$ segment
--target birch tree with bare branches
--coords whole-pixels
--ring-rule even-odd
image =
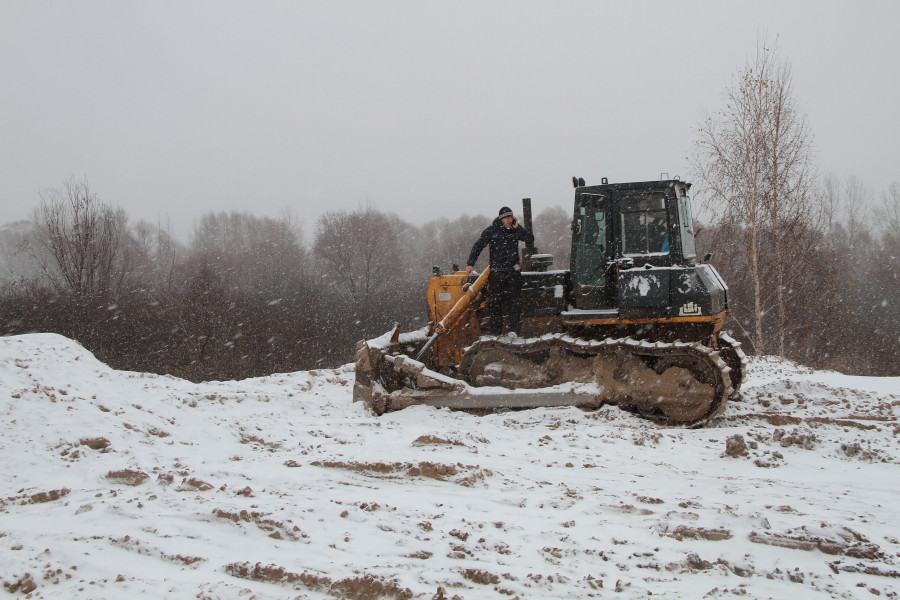
[[[794,98],[790,64],[778,58],[776,45],[770,46],[762,39],[757,42],[756,53],[725,92],[725,107],[719,112],[706,117],[700,127],[695,153],[691,160],[698,182],[705,188],[706,207],[714,217],[719,231],[732,233],[731,244],[740,244],[744,251],[742,264],[733,266],[733,270],[746,271],[750,280],[751,298],[744,300],[753,323],[748,333],[756,354],[772,351],[784,354],[788,324],[788,306],[793,284],[813,250],[823,215],[815,196],[815,173],[811,148],[813,136]]]

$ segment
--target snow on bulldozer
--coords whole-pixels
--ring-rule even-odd
[[[397,327],[378,338],[357,343],[354,400],[364,402],[376,415],[418,404],[455,409],[484,411],[569,405],[591,409],[610,403],[660,423],[700,427],[724,410],[728,400],[738,395],[746,360],[739,343],[722,331],[728,308],[728,288],[713,266],[697,260],[689,196],[690,184],[676,179],[631,183],[588,185],[575,177],[571,263],[568,270],[553,270],[553,257],[527,245],[522,251],[522,315],[520,336],[488,334],[489,268],[476,275],[457,270],[445,275],[436,266],[425,294],[431,323],[423,329],[403,333]],[[523,214],[526,228],[532,232],[531,199],[524,199]]]

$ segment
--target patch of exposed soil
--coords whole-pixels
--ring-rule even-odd
[[[843,555],[854,558],[873,559],[881,559],[885,557],[879,546],[872,543],[862,535],[846,527],[836,528],[832,536],[816,535],[809,533],[805,527],[800,527],[781,534],[763,533],[752,532],[749,537],[751,542],[807,551],[817,550],[830,555]]]
[[[231,512],[216,508],[213,511],[213,515],[219,518],[231,521],[238,524],[243,523],[253,524],[261,530],[265,532],[273,539],[287,539],[293,541],[298,541],[309,536],[296,525],[290,526],[284,523],[271,519],[265,518],[267,513],[253,512],[242,510],[239,512]]]
[[[40,492],[32,495],[26,500],[25,504],[35,504],[55,501],[69,494],[71,489],[65,488],[56,490],[52,490],[45,492]]]
[[[245,562],[228,564],[224,569],[227,573],[235,577],[257,581],[291,586],[296,589],[303,588],[315,591],[325,591],[330,595],[343,600],[379,600],[383,599],[402,600],[410,600],[414,594],[407,588],[401,588],[395,580],[389,580],[368,574],[334,581],[327,577],[306,572],[294,573],[276,565],[263,566],[258,563],[254,565]]]
[[[24,594],[30,594],[37,589],[37,585],[30,573],[26,573],[20,577],[14,575],[14,580],[10,582],[4,581],[4,588],[11,594],[19,593]]]
[[[193,556],[185,556],[180,554],[170,555],[156,548],[150,548],[139,540],[127,535],[121,538],[110,538],[111,543],[116,546],[146,556],[155,556],[167,561],[188,566],[195,565],[206,560],[205,558]]]
[[[667,564],[665,568],[670,571],[674,571],[684,573],[694,573],[711,569],[715,563],[702,559],[697,553],[691,553],[686,556],[684,560]]]
[[[446,445],[465,446],[462,442],[455,440],[451,440],[431,435],[422,435],[412,442],[413,446]]]
[[[108,439],[101,437],[96,438],[91,438],[81,439],[79,443],[91,449],[101,451],[105,451],[109,449],[110,445],[110,441]]]
[[[894,570],[886,570],[870,565],[859,564],[853,565],[845,565],[838,561],[827,564],[834,573],[844,572],[855,573],[893,578],[900,578],[900,571]]]
[[[342,579],[332,584],[329,593],[339,598],[349,600],[379,600],[384,599],[407,600],[413,598],[413,593],[407,588],[401,588],[396,581],[384,579],[367,574],[359,577]]]
[[[123,470],[107,472],[106,478],[115,483],[132,486],[136,486],[140,485],[149,478],[149,475],[143,472],[127,469]]]
[[[382,476],[402,476],[431,478],[441,481],[451,481],[463,486],[470,487],[487,476],[493,475],[491,471],[485,469],[481,469],[478,465],[446,464],[423,461],[416,463],[406,463],[402,462],[388,463],[377,462],[373,463],[346,462],[340,461],[313,461],[311,465],[316,466],[341,469],[369,475]]]
[[[464,578],[475,583],[483,585],[497,585],[500,581],[500,577],[484,570],[476,569],[465,569],[460,572]]]
[[[275,442],[269,442],[255,435],[248,435],[242,432],[241,435],[241,444],[254,444],[266,448],[270,451],[273,451],[281,447],[281,443]]]
[[[818,440],[817,436],[812,432],[799,429],[795,429],[791,432],[787,432],[782,429],[778,428],[773,431],[773,440],[779,442],[782,447],[796,446],[808,450],[814,449]]]
[[[67,488],[61,488],[61,489],[39,492],[33,494],[29,494],[23,489],[19,490],[19,495],[8,497],[0,501],[0,505],[7,503],[17,503],[21,505],[45,503],[57,500],[69,494],[71,490]]]
[[[726,455],[734,458],[746,456],[748,455],[748,448],[743,436],[738,434],[727,438],[725,453]]]
[[[716,541],[726,540],[733,537],[733,533],[725,529],[710,529],[698,527],[692,527],[680,525],[670,531],[663,531],[663,535],[682,541],[686,539]]]
[[[815,423],[827,425],[833,425],[841,427],[849,427],[864,430],[872,430],[878,426],[858,422],[854,420],[842,419],[837,419],[829,417],[798,417],[784,414],[768,413],[750,413],[748,414],[741,414],[730,418],[743,420],[746,419],[755,418],[765,421],[774,426],[779,427],[790,425],[808,424]],[[887,419],[868,417],[854,417],[856,418],[879,421],[887,421]]]
[[[276,565],[263,566],[259,562],[254,565],[244,562],[225,565],[225,572],[237,578],[270,583],[298,585],[314,591],[320,591],[331,586],[332,580],[325,576],[316,575],[305,572],[301,573],[294,573]]]
[[[208,491],[213,489],[213,485],[195,478],[185,478],[182,482],[176,489],[176,491]]]

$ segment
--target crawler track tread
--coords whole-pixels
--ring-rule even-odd
[[[655,365],[688,367],[700,372],[708,381],[703,382],[712,388],[712,397],[708,402],[708,409],[698,416],[692,416],[686,420],[667,416],[667,412],[672,413],[674,404],[667,404],[665,389],[659,394],[662,399],[656,407],[648,410],[647,403],[629,402],[628,398],[637,396],[640,390],[635,389],[630,393],[621,391],[622,386],[627,386],[627,377],[619,384],[618,399],[612,402],[649,419],[670,424],[701,426],[723,411],[728,399],[735,394],[732,370],[717,350],[697,342],[653,342],[628,338],[609,338],[600,340],[577,338],[567,334],[550,334],[537,338],[517,338],[486,336],[480,338],[465,351],[459,367],[459,377],[477,386],[477,374],[471,372],[479,357],[488,351],[501,351],[534,365],[534,371],[553,352],[584,358],[605,357],[622,365],[627,356],[636,357],[651,367]],[[528,382],[495,383],[506,387],[542,387],[559,383],[550,374],[547,379]]]
[[[548,405],[560,405],[559,393],[554,386],[569,383],[596,383],[596,394],[590,386],[573,394],[565,404],[589,407],[612,404],[662,424],[701,427],[723,411],[728,400],[736,395],[746,360],[737,342],[728,337],[720,341],[717,349],[698,342],[653,342],[631,338],[586,339],[559,332],[534,338],[483,336],[467,348],[457,369],[438,373],[398,349],[359,342],[353,399],[365,402],[376,415],[421,403],[449,406],[465,404],[467,409],[479,409],[479,398],[487,409],[506,404],[504,388],[511,390],[509,407],[522,402],[524,390],[535,389],[527,395],[531,406],[541,406],[539,395],[547,393]],[[472,389],[490,386],[494,389],[473,395]],[[732,364],[741,372],[734,374]]]

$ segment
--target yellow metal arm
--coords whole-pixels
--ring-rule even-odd
[[[459,299],[445,316],[437,323],[433,327],[432,335],[417,355],[415,360],[419,360],[432,345],[439,335],[449,332],[457,325],[467,310],[473,300],[487,283],[491,267],[487,267],[463,295]]]

